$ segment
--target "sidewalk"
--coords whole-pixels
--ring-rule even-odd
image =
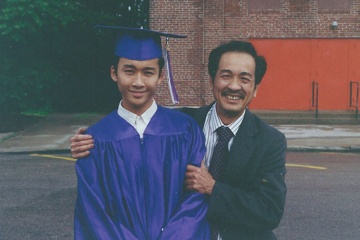
[[[27,130],[16,133],[8,133],[0,134],[0,153],[36,153],[43,152],[41,153],[61,152],[63,153],[70,152],[70,139],[79,127],[89,126],[101,119],[104,115],[74,114],[52,114],[33,125]]]
[[[104,116],[102,115],[74,114],[52,114],[24,131],[16,133],[6,133],[0,134],[0,154],[23,153],[54,153],[58,152],[65,153],[70,153],[70,139],[79,127],[88,126],[96,122]],[[360,127],[357,125],[273,125],[286,135],[289,151],[341,151],[360,152]]]

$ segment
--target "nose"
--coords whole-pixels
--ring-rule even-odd
[[[133,86],[136,87],[143,87],[144,85],[144,81],[141,73],[137,73],[139,74],[136,74],[132,83]]]
[[[231,80],[228,85],[228,88],[231,89],[235,91],[243,89],[242,88],[241,83],[241,79],[239,77],[235,76],[231,79]]]

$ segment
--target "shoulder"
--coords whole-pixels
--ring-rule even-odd
[[[251,119],[252,123],[253,122],[257,129],[259,134],[273,139],[275,138],[277,139],[281,139],[285,140],[285,135],[280,131],[274,127],[270,125],[254,114],[247,110],[246,114],[248,115],[247,117]]]
[[[183,113],[193,117],[195,116],[199,108],[200,107],[183,107],[179,108],[175,108],[173,109]]]
[[[200,107],[185,107],[177,109],[178,110],[194,118],[201,128],[203,128],[204,124],[207,114],[211,108],[213,106],[214,102],[212,104]]]
[[[113,114],[117,111],[114,111],[108,114],[97,122],[93,124],[93,125],[88,128],[88,132],[94,134],[99,132],[107,128],[106,126],[109,126],[109,124],[113,124],[113,123],[115,120],[115,114]]]
[[[86,133],[91,135],[95,138],[105,140],[110,140],[120,137],[118,136],[124,136],[126,135],[130,125],[122,118],[118,115],[116,110],[114,110],[114,111],[110,113],[96,123],[90,127],[88,129]],[[120,135],[119,132],[123,133]]]
[[[189,131],[189,128],[196,129],[200,129],[198,125],[194,119],[190,116],[179,111],[172,109],[166,108],[158,105],[158,109],[151,122],[151,128],[147,129],[147,133],[152,134],[176,134],[183,133]]]
[[[167,108],[160,106],[158,106],[158,114],[160,114],[162,118],[172,120],[170,121],[176,124],[181,124],[185,121],[194,121],[194,119],[188,114],[182,110],[179,111],[179,109],[173,109]],[[183,109],[185,108],[180,108]]]
[[[207,113],[210,109],[214,103],[212,103],[212,104],[204,106],[198,107],[188,107],[172,108],[175,110],[186,114],[195,118],[195,117],[199,116],[208,114]]]
[[[252,128],[253,130],[246,136],[250,137],[249,141],[253,145],[255,154],[257,155],[259,159],[269,159],[263,161],[266,162],[270,161],[272,162],[276,162],[282,165],[285,163],[285,158],[287,146],[286,138],[284,134],[274,127],[265,122],[257,116],[249,112],[247,122],[246,128]],[[246,132],[246,130],[243,131]]]

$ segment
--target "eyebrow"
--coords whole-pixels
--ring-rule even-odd
[[[127,68],[136,69],[136,67],[134,65],[130,64],[125,64],[124,63],[123,68]],[[146,71],[153,70],[151,71],[156,71],[156,67],[145,67],[144,70]]]
[[[242,72],[238,75],[243,76],[247,76],[252,77],[253,75],[251,73],[247,72]],[[233,74],[233,72],[231,70],[227,69],[223,69],[218,73],[228,73]]]
[[[149,71],[147,70],[156,71],[156,68],[154,67],[145,67],[144,70]]]
[[[232,75],[232,71],[228,69],[221,69],[219,73],[231,73]]]
[[[246,76],[253,77],[253,75],[251,73],[247,72],[242,72],[241,71],[240,76]]]

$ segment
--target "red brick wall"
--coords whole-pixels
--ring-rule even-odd
[[[154,1],[150,0],[150,27],[151,29],[180,34],[187,35],[186,39],[170,39],[170,50],[171,62],[175,84],[177,90],[180,98],[180,105],[200,105],[206,102],[201,99],[203,86],[200,80],[203,78],[205,69],[203,54],[203,9],[203,1],[198,0],[192,1],[156,0]],[[157,102],[163,105],[172,105],[171,100],[166,80],[161,85],[156,98]]]
[[[264,9],[257,0],[150,0],[150,27],[155,30],[160,30],[187,35],[188,39],[170,40],[172,64],[176,85],[180,98],[180,105],[198,106],[209,103],[213,100],[209,86],[209,78],[207,74],[207,58],[211,50],[221,42],[234,39],[269,38],[360,38],[360,0],[276,0],[272,0],[268,9]],[[161,86],[156,99],[161,105],[167,105],[171,103],[165,81]],[[339,27],[335,30],[331,29],[332,21],[337,21]]]

